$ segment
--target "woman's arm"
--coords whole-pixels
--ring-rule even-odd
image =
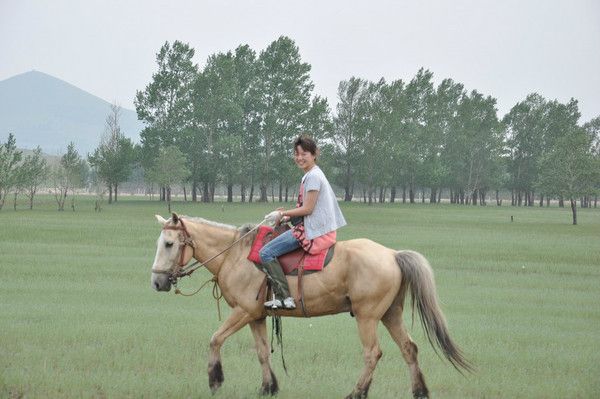
[[[281,210],[281,217],[294,217],[310,215],[313,211],[317,201],[319,190],[312,190],[307,192],[305,197],[303,200],[303,205],[300,207],[288,210]]]

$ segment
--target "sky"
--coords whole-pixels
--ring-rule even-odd
[[[0,80],[32,70],[43,72],[64,80],[110,102],[132,109],[136,91],[145,89],[156,69],[156,54],[165,41],[180,40],[195,48],[195,60],[201,68],[210,54],[236,49],[239,44],[247,44],[259,53],[280,36],[288,36],[298,44],[303,61],[312,65],[311,76],[315,86],[314,94],[327,97],[333,110],[337,102],[337,89],[339,82],[354,76],[372,80],[411,80],[421,66],[433,72],[436,83],[447,77],[461,83],[467,88],[496,98],[500,118],[530,93],[536,92],[548,99],[565,102],[572,98],[579,100],[582,123],[600,115],[600,0],[529,1],[520,0],[474,1],[457,0],[369,1],[282,0],[262,1],[215,1],[95,0],[0,0]]]

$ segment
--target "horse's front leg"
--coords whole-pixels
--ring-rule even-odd
[[[261,365],[263,377],[261,392],[262,395],[276,395],[279,389],[277,380],[271,368],[270,361],[270,346],[268,340],[266,325],[266,318],[252,321],[250,325],[255,341],[258,358]]]
[[[223,384],[224,378],[221,361],[220,349],[226,339],[231,335],[243,327],[251,321],[251,317],[245,311],[238,307],[236,307],[227,319],[213,335],[210,342],[210,348],[208,368],[209,386],[214,394],[221,385]]]

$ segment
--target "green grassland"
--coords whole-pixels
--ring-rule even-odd
[[[190,298],[154,292],[150,286],[150,270],[160,229],[153,216],[156,212],[167,216],[165,203],[124,197],[96,214],[91,199],[77,198],[77,211],[57,212],[48,196],[34,210],[13,211],[8,203],[0,214],[0,397],[51,398],[211,398],[206,375],[208,341],[220,324],[209,288]],[[476,373],[463,377],[432,351],[417,319],[410,331],[419,346],[421,367],[434,398],[600,398],[600,209],[579,210],[579,226],[571,226],[570,209],[381,204],[341,204],[349,225],[339,231],[338,239],[367,237],[393,248],[418,250],[430,260],[436,274],[438,292],[452,335],[476,366]],[[341,398],[351,391],[362,367],[362,355],[354,320],[347,313],[330,317],[284,320],[284,347],[289,376],[283,372],[278,348],[271,361],[280,383],[280,398]],[[261,375],[249,329],[245,328],[227,341],[222,349],[225,383],[215,398],[257,398]],[[369,395],[374,398],[411,397],[409,373],[398,349],[382,326],[379,331],[383,353]],[[208,204],[174,203],[175,211],[235,225],[260,221],[273,204]],[[193,290],[211,276],[202,269],[181,284],[183,289]]]

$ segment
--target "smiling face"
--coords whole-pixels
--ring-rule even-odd
[[[294,158],[295,162],[298,166],[298,167],[307,172],[315,165],[316,161],[316,154],[312,154],[310,151],[304,150],[300,145],[296,145],[294,152]]]

